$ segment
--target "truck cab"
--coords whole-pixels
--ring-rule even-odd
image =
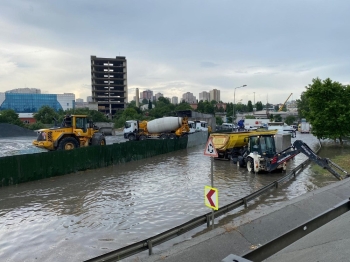
[[[195,133],[196,131],[196,127],[194,121],[188,121],[188,125],[190,130],[189,133]]]
[[[196,132],[203,131],[208,131],[208,123],[206,121],[202,121],[196,120],[195,122],[194,120],[195,126],[195,128]]]
[[[138,121],[134,120],[129,120],[125,122],[123,134],[125,139],[134,140],[136,139],[136,134],[138,131]],[[131,139],[134,137],[135,137],[135,139]]]

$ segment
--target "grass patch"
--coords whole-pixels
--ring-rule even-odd
[[[342,155],[336,156],[334,158],[330,158],[330,160],[338,165],[350,173],[350,154],[346,154]],[[319,165],[315,164],[314,164],[311,169],[315,172],[323,175],[330,174],[328,170],[321,168]],[[336,171],[338,172],[337,168]]]

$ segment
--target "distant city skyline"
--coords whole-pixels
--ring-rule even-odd
[[[269,102],[273,104],[282,103],[293,92],[292,100],[299,99],[306,86],[312,83],[312,79],[317,77],[324,79],[328,78],[349,85],[350,62],[348,58],[350,38],[348,33],[350,1],[296,1],[292,0],[278,1],[205,1],[201,2],[188,0],[168,1],[138,1],[136,9],[133,1],[105,1],[103,5],[99,1],[86,0],[83,5],[76,1],[69,2],[48,0],[43,3],[39,1],[12,0],[3,2],[0,11],[1,36],[0,41],[0,92],[27,87],[41,89],[43,94],[54,93],[74,93],[76,98],[92,97],[91,67],[90,56],[107,57],[125,56],[127,60],[127,72],[128,101],[132,100],[136,87],[141,90],[150,89],[167,97],[180,97],[187,92],[193,93],[198,99],[199,92],[216,89],[220,91],[221,101],[233,102],[235,93],[236,101],[254,101]],[[234,89],[245,84],[245,88]]]

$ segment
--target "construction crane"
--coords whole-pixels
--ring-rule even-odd
[[[279,108],[278,112],[281,112],[286,103],[292,95],[294,93],[291,93],[286,100]]]

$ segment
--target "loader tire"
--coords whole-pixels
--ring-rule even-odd
[[[98,144],[99,145],[104,145],[102,146],[106,145],[106,142],[105,138],[101,136],[99,139]]]
[[[103,133],[95,133],[92,138],[91,140],[91,144],[92,146],[97,145],[106,145],[105,135],[104,137]]]
[[[58,150],[71,150],[79,147],[78,141],[74,138],[70,137],[65,137],[67,138],[64,138],[60,141],[58,146]]]
[[[250,173],[254,173],[254,162],[252,158],[248,158],[247,161],[247,171]]]

